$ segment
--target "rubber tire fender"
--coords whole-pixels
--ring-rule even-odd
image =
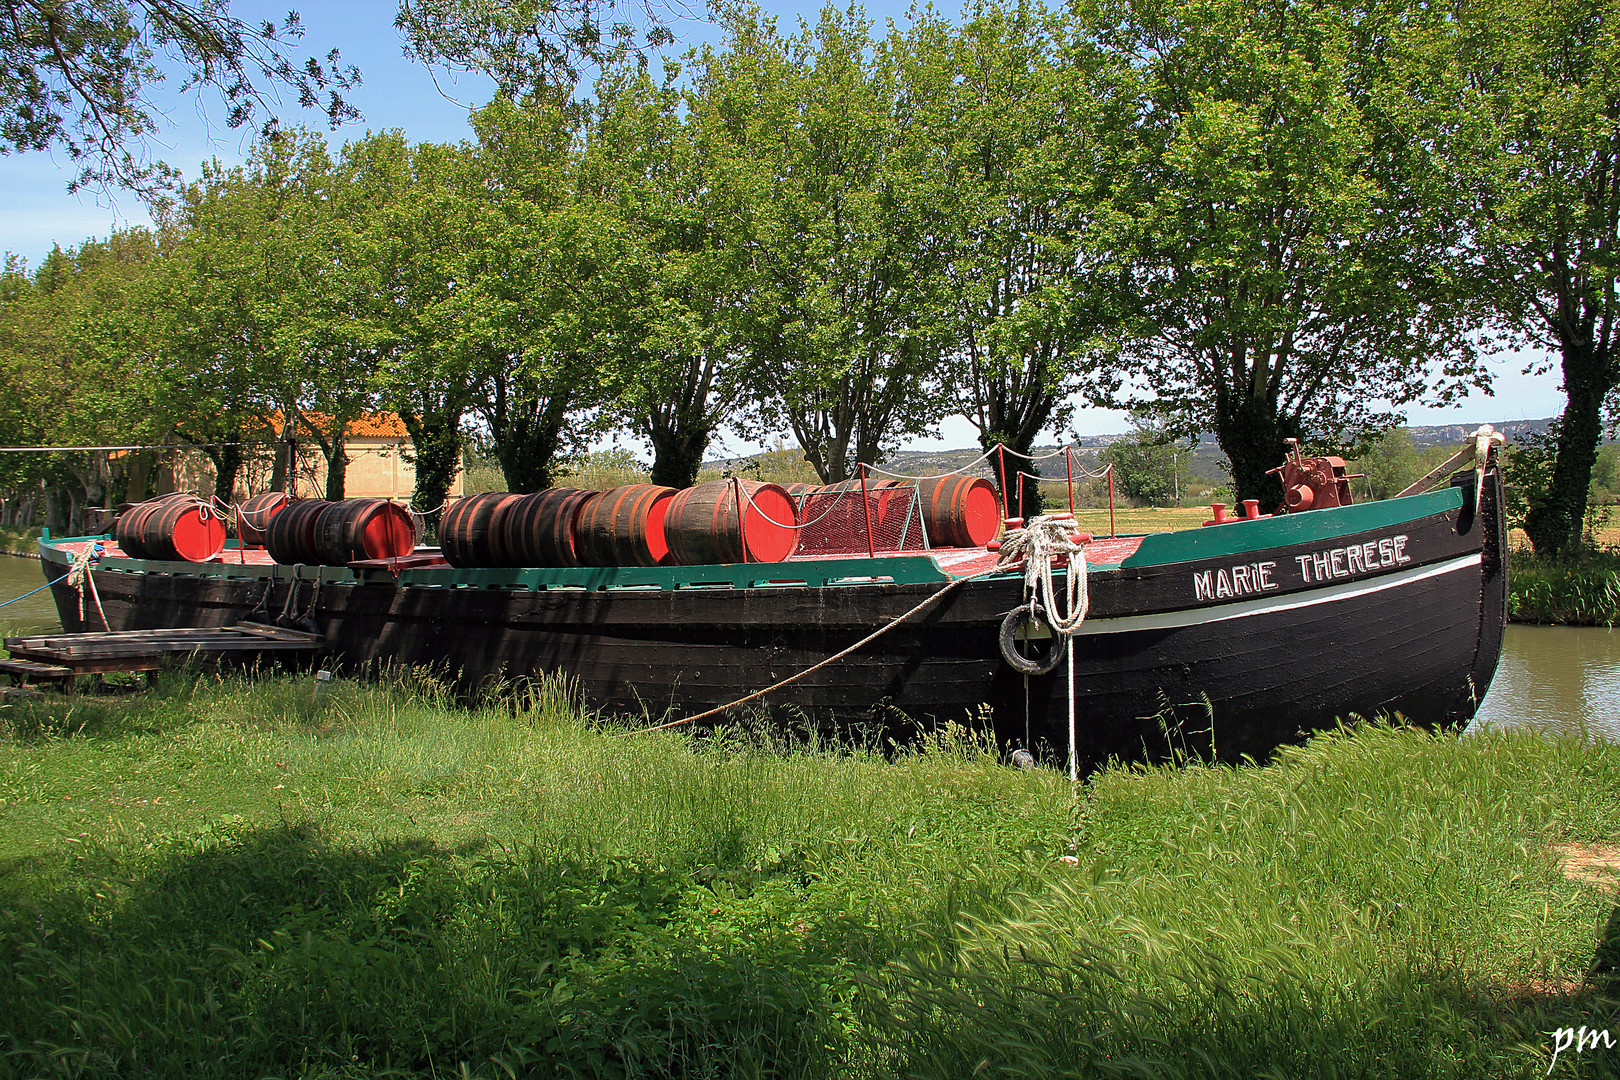
[[[1043,675],[1052,672],[1062,660],[1068,643],[1067,639],[1054,632],[1051,639],[1053,644],[1048,655],[1034,658],[1026,657],[1018,652],[1016,634],[1018,629],[1024,622],[1051,624],[1046,618],[1043,606],[1036,600],[1008,611],[1002,620],[999,639],[1001,656],[1014,670],[1026,675]]]

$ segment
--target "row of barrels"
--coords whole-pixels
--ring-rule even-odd
[[[439,526],[440,547],[447,561],[458,567],[550,566],[554,567],[692,565],[739,562],[781,562],[797,548],[794,502],[780,485],[745,480],[708,482],[683,490],[649,484],[627,485],[600,492],[558,487],[531,494],[492,492],[461,498],[444,513]]]
[[[601,492],[557,487],[529,495],[494,491],[460,499],[443,514],[439,530],[444,558],[457,567],[701,565],[736,562],[781,562],[798,548],[799,509],[818,497],[847,497],[861,490],[859,480],[828,486],[797,484],[785,486],[748,480],[721,480],[681,490],[650,484],[628,485]],[[264,546],[276,562],[333,565],[410,555],[421,533],[408,511],[384,499],[304,500],[273,492],[251,497],[238,510],[238,531],[243,545]],[[225,542],[226,522],[209,504],[181,492],[139,503],[119,517],[115,531],[120,548],[132,557],[201,562],[217,557]],[[1001,519],[994,489],[980,477],[947,476],[919,480],[886,480],[869,483],[866,489],[916,488],[928,534],[935,546],[980,547],[995,537]]]
[[[831,486],[773,484],[749,480],[720,480],[681,490],[650,484],[628,485],[601,492],[559,487],[531,494],[492,492],[462,498],[446,511],[439,526],[440,547],[447,561],[458,567],[701,565],[740,562],[778,562],[789,558],[799,546],[800,507],[815,497],[859,495],[859,480]],[[874,482],[867,489],[916,488],[927,533],[936,546],[981,547],[996,536],[1002,521],[994,488],[983,478],[950,476],[915,480]]]
[[[352,499],[337,501],[290,499],[285,493],[274,492],[251,497],[237,509],[238,535],[244,545],[265,547],[276,563],[293,564],[345,565],[353,561],[399,557],[411,554],[420,535],[414,520],[405,509],[384,499]],[[173,493],[137,504],[119,515],[114,532],[120,549],[130,557],[178,561],[207,562],[221,553],[227,536],[226,520],[212,505],[185,493]]]

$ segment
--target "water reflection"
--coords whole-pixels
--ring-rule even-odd
[[[0,627],[7,633],[32,633],[60,629],[60,624],[51,591],[46,590],[0,608]],[[9,601],[45,584],[41,563],[37,560],[0,554],[0,604]]]
[[[1620,629],[1509,625],[1502,658],[1492,684],[1470,730],[1492,727],[1530,726],[1551,731],[1574,731],[1584,729],[1590,734],[1620,741]]]

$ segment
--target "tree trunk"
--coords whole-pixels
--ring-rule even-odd
[[[271,490],[293,494],[295,482],[296,426],[296,411],[289,407],[283,410],[283,421],[280,436],[275,445],[270,486]]]
[[[1004,517],[1030,517],[1039,514],[1043,508],[1043,499],[1037,479],[1019,473],[1035,473],[1034,464],[1027,460],[1035,438],[1034,432],[1018,435],[1005,435],[995,432],[988,432],[980,435],[980,447],[990,455],[987,464],[993,475]],[[1003,444],[1006,448],[1003,470],[1003,457],[999,449]]]
[[[214,488],[214,496],[220,503],[229,504],[234,502],[235,488],[245,457],[244,448],[238,444],[219,445],[216,452],[208,452],[209,456],[216,468],[216,478]]]
[[[504,380],[498,380],[494,387],[494,397],[481,409],[489,422],[494,450],[509,489],[518,493],[531,493],[552,487],[557,456],[573,398],[572,394],[559,388],[558,393],[542,398],[513,398]]]
[[[138,451],[132,453],[129,470],[127,474],[123,501],[134,503],[142,501],[146,498],[149,489],[153,460],[153,451]]]
[[[700,422],[693,426],[682,427],[679,418],[674,418],[668,423],[650,425],[648,434],[655,455],[650,478],[652,483],[680,489],[688,488],[694,485],[712,434],[710,426]]]
[[[1591,342],[1564,341],[1562,367],[1568,401],[1561,421],[1552,476],[1542,498],[1533,501],[1524,525],[1536,555],[1557,557],[1575,554],[1580,548],[1592,473],[1602,435],[1602,404],[1615,383],[1606,358]]]
[[[462,447],[461,414],[458,409],[418,415],[406,413],[401,416],[412,437],[415,474],[413,504],[435,532],[460,463]]]
[[[327,469],[325,483],[325,498],[330,501],[338,501],[345,498],[346,480],[346,469],[350,461],[345,452],[346,440],[341,432],[333,437],[331,451],[327,457]]]
[[[1237,500],[1258,499],[1263,512],[1282,506],[1283,495],[1280,477],[1267,472],[1281,465],[1285,457],[1284,438],[1298,436],[1296,425],[1277,415],[1275,408],[1269,401],[1247,396],[1235,399],[1222,393],[1215,424],[1217,440],[1229,461]]]

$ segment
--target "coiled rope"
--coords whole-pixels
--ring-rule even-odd
[[[95,541],[74,555],[66,580],[78,592],[78,613],[81,623],[84,617],[84,587],[87,582],[105,630],[111,630],[96,587],[92,572],[94,563],[98,562],[104,551],[104,541]]]
[[[1009,665],[1024,674],[1045,674],[1053,670],[1062,659],[1072,637],[1077,633],[1089,612],[1089,586],[1083,544],[1070,536],[1075,524],[1071,515],[1039,515],[1004,535],[1001,552],[1003,564],[1024,560],[1023,604],[1007,614],[1002,623],[1001,650]],[[1053,632],[1056,644],[1050,654],[1040,661],[1022,656],[1013,644],[1016,628],[1023,623],[1045,623]],[[1054,557],[1068,558],[1064,604],[1058,606],[1053,571]]]

